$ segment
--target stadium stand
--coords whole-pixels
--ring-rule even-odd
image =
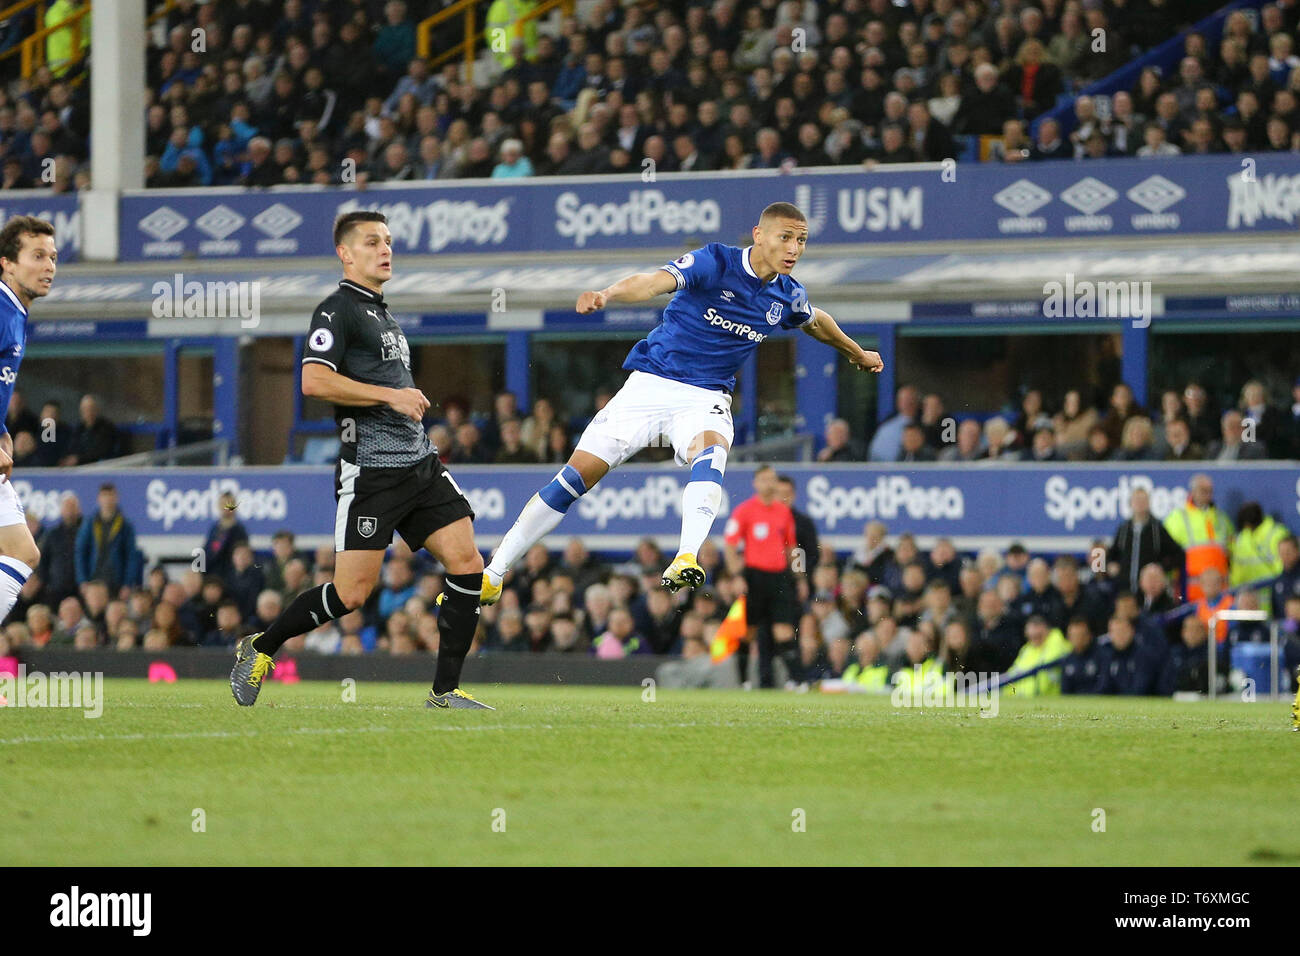
[[[483,47],[470,80],[456,60],[435,67],[417,53],[420,24],[448,4],[438,2],[185,0],[154,4],[146,73],[147,187],[333,185],[494,178],[660,172],[883,165],[952,159],[1006,163],[1127,157],[1161,160],[1192,153],[1300,152],[1300,3],[1245,4],[1194,31],[1220,4],[1198,0],[909,0],[618,3],[596,0],[513,29],[528,0],[476,4],[476,19],[511,35],[506,48]],[[876,521],[849,555],[822,548],[800,580],[802,677],[866,681],[931,660],[969,669],[1012,670],[1025,647],[1068,649],[1072,660],[1056,690],[1165,694],[1199,687],[1193,651],[1206,642],[1204,605],[1184,600],[1192,583],[1221,587],[1169,565],[1134,588],[1117,567],[1093,571],[1068,555],[992,549],[961,553],[943,539],[926,552]],[[1002,409],[947,415],[952,397],[901,384],[892,417],[856,434],[838,418],[819,437],[820,461],[985,463],[1232,461],[1300,458],[1300,384],[1246,377],[1212,386],[1188,380],[1144,410],[1116,374],[1106,381],[1057,382],[1051,392],[1026,384]],[[94,503],[68,496],[59,522],[29,517],[44,553],[0,645],[144,648],[233,645],[306,587],[330,578],[334,552],[296,553],[291,533],[258,555],[233,516],[214,525],[206,543],[207,566],[170,581],[161,567],[148,570],[108,487]],[[535,548],[497,606],[483,609],[477,653],[666,654],[702,658],[740,595],[741,578],[713,545],[700,555],[709,586],[672,597],[657,586],[664,556],[646,539],[625,563],[591,554],[577,537],[559,555]],[[11,57],[0,101],[2,189],[31,189],[55,163],[55,192],[88,186],[89,108],[78,26],[50,34],[44,64],[20,76]],[[564,462],[585,420],[550,395],[535,396],[526,418],[509,391],[440,401],[444,416],[426,424],[448,464]],[[289,644],[290,649],[336,654],[437,652],[433,607],[441,575],[398,543],[384,570],[384,587],[365,608]],[[75,426],[62,426],[58,404],[15,398],[8,415],[17,466],[69,466],[110,459],[125,450],[119,433],[86,394]],[[1265,556],[1231,553],[1223,569],[1243,603],[1265,598],[1286,632],[1290,670],[1300,658],[1300,560],[1294,538],[1242,509],[1232,519],[1256,532]],[[32,28],[18,17],[0,35],[2,55]],[[433,31],[435,50],[459,42],[454,17]],[[332,439],[318,439],[307,459],[331,461]],[[1258,442],[1239,442],[1243,419],[1257,423]],[[63,437],[35,441],[48,420]]]

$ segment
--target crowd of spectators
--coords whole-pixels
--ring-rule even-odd
[[[219,4],[182,0],[160,13],[146,61],[146,183],[150,186],[329,184],[642,171],[647,159],[663,172],[930,161],[958,156],[957,137],[991,137],[988,159],[1007,160],[1300,150],[1300,59],[1295,50],[1300,7],[1289,1],[1231,14],[1217,47],[1191,31],[1175,76],[1149,67],[1131,91],[1076,99],[1073,132],[1049,118],[1031,138],[1029,125],[1065,95],[1109,74],[1218,6],[1208,0],[849,0],[839,5],[806,0],[722,0],[625,5],[613,0],[580,4],[578,17],[554,18],[543,30],[502,20],[509,41],[485,58],[472,84],[454,59],[435,71],[416,52],[417,23],[446,4],[433,0],[233,0]],[[0,92],[0,187],[74,190],[88,185],[89,102],[83,62],[45,65]],[[434,31],[435,51],[459,41],[457,17]],[[477,18],[492,20],[498,5],[484,1]],[[512,0],[516,14],[533,9],[534,0]]]
[[[94,394],[84,394],[78,404],[76,421],[70,424],[64,419],[61,403],[55,399],[43,403],[38,414],[28,404],[22,390],[14,390],[5,416],[5,427],[13,442],[13,460],[16,467],[49,467],[84,465],[118,457],[128,452],[125,435],[103,412],[101,400]]]
[[[1214,513],[1209,477],[1197,476],[1186,509],[1210,516],[1232,547],[1197,573],[1172,530],[1179,516],[1166,517],[1167,535],[1153,535],[1145,491],[1134,490],[1133,518],[1118,526],[1113,541],[1097,541],[1083,561],[1071,554],[1034,556],[1020,545],[963,554],[942,537],[925,553],[910,532],[891,536],[881,521],[867,523],[860,546],[845,556],[812,542],[810,569],[795,574],[799,609],[799,682],[838,680],[859,689],[885,690],[900,671],[1003,673],[1066,660],[1020,684],[1022,693],[1164,694],[1207,689],[1206,646],[1210,616],[1222,608],[1264,609],[1280,622],[1291,672],[1300,661],[1300,543],[1287,527],[1247,502],[1233,523]],[[24,645],[157,650],[186,646],[232,647],[241,636],[263,630],[296,595],[332,579],[335,552],[328,546],[304,555],[288,530],[275,534],[270,555],[255,554],[228,495],[196,561],[177,576],[156,565],[145,574],[130,522],[120,513],[115,487],[104,485],[91,516],[83,516],[76,496],[65,497],[59,520],[44,528],[34,516],[27,518],[43,554],[0,638],[10,649]],[[711,648],[725,617],[746,588],[740,563],[708,539],[697,556],[707,575],[706,586],[673,594],[659,585],[667,556],[647,537],[620,563],[595,555],[575,536],[558,555],[537,544],[508,576],[500,603],[484,607],[471,653],[567,653],[615,659],[635,654],[676,655],[701,678],[731,662],[711,663]],[[365,606],[286,644],[289,653],[406,655],[438,652],[436,598],[443,588],[442,568],[397,540],[385,563],[381,583]],[[1216,636],[1226,676],[1229,641],[1268,639],[1258,625],[1242,624],[1231,634],[1221,621]],[[796,508],[792,482],[783,499]]]
[[[1279,460],[1300,458],[1300,380],[1295,379],[1287,404],[1273,401],[1262,381],[1251,379],[1241,386],[1235,404],[1221,409],[1205,386],[1192,380],[1180,390],[1163,390],[1157,411],[1138,406],[1129,385],[1115,384],[1104,409],[1095,406],[1088,391],[1077,389],[1066,390],[1057,405],[1050,404],[1042,388],[1024,388],[1016,401],[992,414],[952,413],[939,393],[922,394],[914,385],[902,385],[896,394],[896,412],[866,436],[856,436],[847,420],[834,419],[825,426],[818,462],[920,462],[1191,461]],[[527,415],[521,414],[515,394],[504,390],[493,395],[491,413],[471,414],[466,400],[456,396],[441,403],[444,417],[428,430],[445,464],[556,464],[566,462],[590,416],[569,417],[548,398],[536,398]],[[594,412],[599,412],[614,394],[603,386],[595,391]]]
[[[1204,385],[1192,380],[1181,390],[1162,391],[1158,411],[1141,408],[1127,384],[1114,385],[1105,410],[1094,407],[1082,390],[1068,390],[1057,408],[1049,406],[1041,389],[1025,388],[1018,403],[990,416],[950,415],[941,396],[904,384],[896,394],[896,413],[878,426],[866,444],[855,439],[848,423],[840,418],[827,424],[819,461],[927,462],[1182,461],[1238,461],[1300,458],[1300,380],[1294,380],[1288,404],[1275,403],[1260,380],[1246,381],[1235,404],[1218,409]]]
[[[168,10],[148,60],[148,185],[331,183],[640,172],[646,159],[663,171],[907,162],[955,157],[954,136],[1002,135],[1007,121],[1031,121],[1081,84],[1101,78],[1215,6],[1198,0],[1087,0],[909,0],[853,0],[835,5],[807,0],[723,0],[626,5],[610,0],[581,4],[577,15],[539,29],[500,19],[507,42],[496,45],[469,84],[455,60],[434,71],[416,52],[416,26],[438,4],[387,0],[287,0],[276,9],[260,0],[207,5],[185,0]],[[460,40],[451,21],[434,36],[434,50]],[[533,9],[532,0],[513,0],[515,16]],[[191,48],[196,27],[207,39],[202,53]],[[494,23],[500,0],[478,12]]]
[[[1060,124],[1053,121],[1041,123],[1033,144],[1027,141],[1024,124],[1008,121],[996,157],[1011,161],[1027,158],[1100,158],[1114,156],[1161,158],[1186,154],[1300,152],[1300,57],[1296,54],[1300,8],[1293,3],[1264,5],[1258,13],[1258,23],[1249,11],[1237,10],[1226,17],[1223,36],[1215,48],[1201,34],[1187,33],[1185,52],[1173,76],[1153,66],[1143,69],[1134,87],[1103,97],[1078,96],[1074,104],[1074,130],[1063,138]]]

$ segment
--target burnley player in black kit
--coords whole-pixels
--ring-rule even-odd
[[[334,229],[335,248],[344,268],[339,288],[316,308],[302,354],[302,394],[333,403],[340,430],[341,456],[336,469],[335,549],[337,556],[333,581],[303,593],[264,631],[239,641],[230,686],[239,705],[253,705],[278,649],[288,640],[363,606],[378,581],[385,552],[396,530],[413,551],[425,547],[445,568],[445,590],[439,601],[439,645],[434,682],[426,707],[492,709],[459,689],[460,672],[477,627],[484,564],[474,544],[472,507],[450,474],[443,468],[421,422],[431,402],[413,384],[407,340],[382,299],[382,287],[392,276],[392,239],[384,215],[361,210],[339,216]]]

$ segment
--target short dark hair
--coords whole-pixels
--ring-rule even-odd
[[[56,234],[53,225],[47,221],[33,216],[20,215],[11,217],[0,230],[0,257],[16,262],[19,258],[23,237],[27,235],[47,235],[52,237]]]
[[[795,482],[793,478],[787,474],[781,473],[777,477],[778,483],[788,484],[793,486]]]
[[[117,490],[115,486],[112,482],[103,482],[99,488],[99,492],[116,492]]]
[[[785,202],[775,202],[767,206],[763,211],[760,217],[760,222],[772,218],[781,218],[790,219],[801,222],[807,222],[806,217],[798,207],[791,203]]]
[[[384,214],[374,210],[356,210],[339,215],[334,223],[333,236],[335,247],[344,243],[349,234],[362,222],[376,222],[387,224],[387,220]]]

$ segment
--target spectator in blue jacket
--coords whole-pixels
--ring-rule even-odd
[[[78,535],[76,550],[76,572],[79,585],[98,578],[108,584],[111,593],[120,593],[124,599],[132,588],[141,585],[143,562],[142,555],[136,545],[135,534],[132,524],[120,510],[117,490],[111,482],[100,485],[97,500],[99,509],[90,519],[82,522]]]
[[[1157,684],[1161,674],[1161,667],[1153,656],[1138,646],[1135,641],[1135,628],[1131,621],[1121,616],[1113,616],[1110,620],[1110,638],[1111,658],[1108,669],[1108,678],[1105,693],[1130,696],[1151,695],[1157,693]]]
[[[1208,632],[1206,623],[1193,614],[1182,620],[1182,643],[1172,648],[1163,667],[1158,692],[1166,696],[1178,692],[1192,692],[1207,693],[1209,685],[1208,673],[1209,669],[1208,654],[1206,647]],[[1216,681],[1220,694],[1227,689],[1228,662],[1226,642],[1219,647]]]
[[[159,161],[159,169],[165,173],[175,173],[182,156],[191,156],[195,163],[198,177],[201,184],[207,186],[212,184],[213,175],[211,164],[201,146],[195,144],[184,128],[178,127],[171,134],[168,145]]]
[[[409,559],[396,557],[389,561],[384,570],[385,585],[380,594],[377,608],[379,617],[384,621],[394,612],[402,609],[407,601],[416,594],[416,584]]]
[[[227,578],[231,575],[233,552],[238,545],[249,541],[246,529],[236,517],[237,499],[231,492],[224,492],[220,498],[218,520],[208,531],[204,545],[207,572]]]
[[[1072,648],[1072,653],[1063,664],[1061,690],[1063,694],[1101,694],[1106,692],[1111,660],[1110,646],[1100,645],[1094,640],[1086,618],[1078,617],[1068,622],[1067,637]]]

